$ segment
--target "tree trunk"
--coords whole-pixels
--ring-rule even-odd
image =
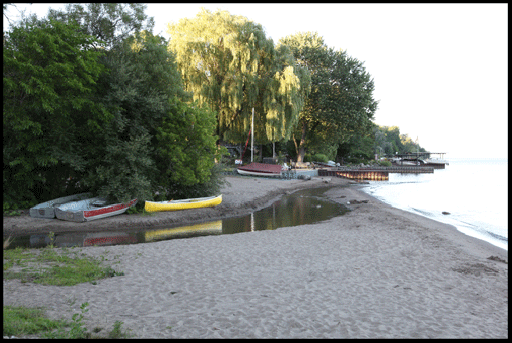
[[[307,122],[304,122],[302,128],[302,133],[300,142],[297,154],[297,162],[303,162],[305,153],[305,141],[307,129]]]

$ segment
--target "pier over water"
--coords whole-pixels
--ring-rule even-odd
[[[434,173],[434,167],[412,166],[393,166],[391,167],[375,167],[353,168],[331,169],[318,169],[318,176],[333,176],[351,179],[363,180],[384,181],[389,180],[389,173]]]

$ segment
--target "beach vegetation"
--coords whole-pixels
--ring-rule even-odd
[[[391,167],[392,165],[393,164],[389,161],[378,161],[378,164],[381,166],[387,167]]]
[[[124,330],[122,327],[123,322],[117,320],[114,324],[112,330],[106,333],[106,337],[102,335],[98,335],[103,329],[97,327],[90,331],[86,327],[83,321],[85,315],[88,311],[89,303],[83,303],[80,307],[80,313],[73,313],[71,320],[62,319],[54,320],[46,317],[44,308],[29,308],[21,306],[3,306],[3,335],[9,337],[13,336],[19,338],[24,336],[28,336],[49,339],[81,339],[108,338],[112,339],[131,338],[130,329]]]
[[[12,336],[18,337],[28,335],[34,335],[39,334],[64,327],[69,323],[64,320],[53,320],[46,317],[42,308],[31,308],[12,306],[3,306],[3,335],[11,337]]]
[[[23,282],[31,282],[46,285],[71,286],[85,282],[93,282],[105,278],[125,275],[122,271],[116,271],[112,267],[103,265],[101,260],[85,256],[78,256],[78,252],[67,249],[56,249],[50,246],[40,249],[29,249],[18,247],[17,248],[4,250],[3,275],[4,279],[19,279]]]
[[[319,153],[315,154],[305,154],[304,158],[304,162],[322,162],[327,163],[329,160],[327,156],[327,155]]]
[[[182,186],[181,193],[218,190],[218,180],[209,180],[215,176],[210,170],[214,162],[223,151],[216,145],[216,113],[190,102],[192,94],[185,92],[174,54],[167,50],[167,42],[163,37],[152,35],[153,19],[144,14],[145,4],[90,3],[86,4],[68,4],[65,10],[50,10],[46,18],[24,17],[4,34],[4,140],[4,185],[4,212],[12,213],[21,208],[29,208],[38,203],[62,196],[88,191],[114,202],[125,202],[134,198],[152,200],[156,191],[169,186],[171,178],[173,190]],[[185,119],[175,126],[168,123],[185,115]],[[139,201],[137,206],[142,209],[145,201]],[[189,157],[193,151],[195,159]]]

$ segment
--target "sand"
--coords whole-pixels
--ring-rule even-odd
[[[139,338],[508,338],[508,251],[460,233],[454,227],[393,208],[360,191],[346,180],[333,178],[325,195],[348,206],[353,211],[320,223],[272,230],[117,246],[77,248],[87,255],[104,257],[117,270],[123,271],[125,275],[69,287],[44,286],[4,279],[4,305],[43,306],[51,318],[70,318],[84,301],[90,304],[84,320],[88,328],[100,327],[110,331],[115,321],[120,321]],[[326,186],[325,179],[280,181],[241,177],[227,177],[230,183],[222,189],[224,201],[217,209],[205,209],[203,217],[214,218],[251,211],[268,204],[281,194],[306,187]],[[198,220],[195,213],[183,213],[138,219],[150,225]],[[9,217],[7,230],[31,231],[25,225],[31,218],[18,218],[18,222]]]

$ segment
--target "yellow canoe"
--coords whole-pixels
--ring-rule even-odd
[[[222,195],[209,197],[197,198],[185,199],[166,201],[152,202],[154,201],[145,201],[145,212],[171,211],[175,211],[180,210],[201,208],[208,207],[212,207],[216,206],[222,202]]]

